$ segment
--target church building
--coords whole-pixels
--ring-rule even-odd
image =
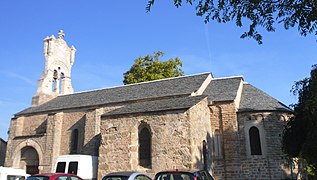
[[[53,35],[44,39],[45,68],[38,82],[38,89],[33,97],[31,106],[15,114],[11,121],[5,161],[5,166],[24,168],[30,174],[46,172],[51,172],[58,156],[72,154],[84,154],[98,157],[98,179],[110,172],[117,171],[137,171],[144,172],[152,176],[159,171],[171,169],[207,169],[217,179],[284,179],[290,176],[290,170],[281,148],[281,141],[284,126],[292,115],[292,110],[266,93],[246,82],[242,76],[215,78],[210,72],[146,82],[81,92],[74,92],[71,80],[71,71],[75,58],[76,48],[68,46],[64,39],[64,34],[61,30],[56,39]]]

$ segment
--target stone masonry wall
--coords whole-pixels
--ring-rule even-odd
[[[217,128],[221,135],[221,156],[216,157],[212,154],[212,173],[216,179],[234,179],[238,177],[240,173],[239,154],[238,155],[239,149],[239,142],[237,136],[237,121],[236,108],[234,102],[226,102],[222,103],[218,103],[210,106],[211,119],[210,120],[213,134]]]
[[[202,141],[206,139],[210,133],[209,118],[209,112],[206,99],[202,102],[186,111],[174,111],[145,114],[138,114],[122,116],[103,117],[101,123],[102,142],[99,151],[99,164],[98,179],[106,174],[113,171],[124,171],[135,170],[147,173],[152,176],[157,172],[162,170],[180,168],[178,169],[191,168],[197,168],[202,167]],[[152,135],[152,165],[150,169],[139,166],[138,157],[138,126],[142,123],[146,123],[150,128]]]
[[[31,135],[42,134],[46,133],[46,126],[47,120],[47,116],[46,114],[44,115],[40,115],[32,117],[32,119],[28,118],[24,119],[23,124],[23,126],[18,128],[22,128],[22,132],[21,136],[27,136]]]
[[[212,134],[210,124],[210,114],[208,106],[208,102],[206,98],[203,101],[191,108],[187,111],[189,117],[190,125],[190,133],[189,137],[191,138],[191,145],[192,163],[190,167],[190,168],[197,169],[202,169],[204,168],[203,147],[203,141],[205,141],[207,146],[206,159],[206,164],[208,169],[210,170],[211,166],[211,160],[210,153],[207,153],[210,151],[212,144]]]
[[[217,157],[213,156],[213,161],[212,170],[213,174],[216,179],[278,179],[286,178],[289,171],[281,150],[281,141],[284,123],[288,120],[290,114],[265,112],[255,113],[236,113],[234,104],[225,103],[223,104],[217,104],[210,106],[211,118],[211,126],[213,133],[218,127],[222,135],[222,157]],[[261,143],[263,155],[255,155],[251,156],[248,140],[248,129],[254,125],[259,128],[262,143]]]
[[[241,150],[240,154],[241,158],[241,175],[243,179],[283,179],[289,177],[289,170],[282,151],[282,142],[281,144],[284,123],[289,119],[290,114],[285,113],[271,112],[263,112],[259,113],[238,113],[239,130]],[[248,132],[248,127],[253,126],[259,128],[261,137],[261,142],[263,139],[262,148],[262,155],[251,155],[248,149],[249,144],[247,144]],[[261,134],[262,128],[264,132]]]
[[[19,167],[19,166],[18,162],[13,162],[17,159],[18,161],[20,158],[20,153],[15,154],[15,153],[20,151],[22,147],[18,145],[22,144],[31,138],[33,142],[37,143],[41,148],[44,152],[45,150],[46,138],[45,132],[46,134],[45,126],[43,131],[43,123],[44,125],[47,119],[47,115],[33,115],[35,116],[24,117],[14,118],[11,120],[9,137],[8,140],[5,164],[5,166],[8,166]],[[41,159],[40,164],[45,166],[48,164],[43,164],[43,162]],[[28,127],[24,131],[24,126]]]
[[[106,117],[102,119],[101,126],[102,142],[99,151],[99,163],[98,178],[100,178],[106,174],[113,171],[120,171],[137,170],[153,174],[158,170],[167,167],[175,168],[181,164],[189,165],[191,160],[189,138],[183,138],[189,135],[189,123],[184,123],[188,120],[183,111],[170,113],[164,112],[166,113],[145,114],[133,115],[122,117]],[[152,169],[145,169],[138,166],[138,127],[141,123],[141,121],[148,124],[151,129],[152,137]],[[178,150],[177,147],[182,144],[182,150]]]
[[[83,141],[85,130],[84,132],[85,120],[85,116],[86,112],[84,111],[80,112],[74,112],[64,113],[62,125],[61,137],[60,137],[63,141],[63,142],[60,147],[60,151],[59,155],[65,155],[70,154],[71,138],[72,132],[74,129],[78,129],[78,153],[80,153],[82,149],[84,141],[83,143]]]
[[[98,155],[100,140],[100,118],[101,114],[121,106],[112,106],[92,110],[80,109],[76,111],[71,111],[48,114],[42,114],[13,118],[11,121],[9,138],[8,141],[6,161],[5,166],[11,166],[20,167],[20,150],[26,146],[30,146],[36,149],[37,153],[39,153],[39,168],[40,172],[51,172],[53,169],[55,164],[56,158],[60,155],[70,154],[71,138],[72,130],[77,129],[79,130],[78,149],[78,154]]]

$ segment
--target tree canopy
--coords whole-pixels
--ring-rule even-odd
[[[144,57],[140,57],[134,60],[134,63],[130,69],[130,70],[124,73],[124,78],[123,83],[126,84],[130,84],[154,80],[167,78],[180,76],[185,74],[184,73],[182,69],[181,70],[182,64],[181,60],[177,57],[173,59],[172,58],[166,61],[162,62],[158,59],[164,55],[164,53],[160,51],[156,52],[154,52],[154,55],[147,55]]]
[[[258,27],[262,27],[268,31],[275,31],[276,23],[282,23],[285,29],[296,27],[301,35],[305,35],[313,33],[317,35],[317,0],[243,0],[186,0],[186,4],[195,5],[196,9],[196,15],[204,17],[206,23],[212,20],[214,20],[220,23],[226,23],[233,20],[237,26],[242,27],[244,23],[249,25],[249,29],[241,35],[241,38],[254,38],[260,45],[262,42],[262,35],[257,30]],[[148,3],[146,7],[146,11],[149,12],[154,4],[155,0],[148,0]],[[184,4],[182,0],[173,0],[176,7],[180,7]]]
[[[283,149],[286,154],[291,158],[301,158],[305,160],[308,164],[313,175],[317,176],[317,111],[317,65],[314,65],[310,73],[311,77],[302,80],[295,83],[292,90],[295,95],[298,95],[298,103],[294,105],[294,110],[295,114],[293,118],[288,122],[285,128],[283,138]]]

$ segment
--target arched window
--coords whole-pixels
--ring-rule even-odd
[[[52,87],[52,91],[54,92],[58,91],[58,81],[57,83],[58,79],[58,71],[56,70],[54,70],[53,75],[52,84],[53,82]]]
[[[221,139],[221,135],[219,129],[216,129],[214,133],[214,155],[215,157],[219,157],[219,159],[222,155],[222,150]]]
[[[250,143],[251,155],[262,155],[261,145],[259,129],[256,127],[252,126],[249,130],[249,137]]]
[[[64,88],[63,85],[63,80],[65,77],[64,73],[60,71],[62,70],[61,69],[59,66],[57,71],[56,68],[53,73],[52,87],[52,91],[54,92],[61,93],[63,88]]]
[[[64,88],[65,88],[64,85],[63,81],[64,81],[65,76],[63,72],[60,73],[59,86],[59,93],[62,93]]]
[[[143,167],[150,168],[151,166],[151,134],[149,129],[145,126],[141,124],[139,128],[139,165]]]
[[[208,164],[208,162],[207,157],[208,159],[207,154],[207,143],[204,139],[203,141],[203,146],[202,150],[203,160],[203,164],[204,170],[207,170]]]
[[[71,146],[70,153],[72,154],[74,154],[78,153],[78,143],[79,133],[78,129],[74,129],[72,132],[71,137]]]

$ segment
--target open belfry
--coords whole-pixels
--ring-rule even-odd
[[[38,82],[38,88],[29,107],[15,114],[11,121],[5,162],[5,166],[24,168],[30,174],[53,171],[57,157],[70,154],[84,154],[98,157],[98,180],[108,172],[119,171],[140,171],[153,175],[159,171],[169,169],[207,169],[217,179],[284,179],[290,176],[290,167],[283,155],[281,142],[283,127],[292,115],[291,109],[259,89],[246,82],[242,76],[224,77],[216,78],[209,72],[128,85],[124,85],[82,92],[74,92],[71,82],[71,69],[74,62],[76,49],[68,46],[64,39],[64,31],[59,31],[57,39],[53,35],[44,39],[44,47],[45,65],[43,73]]]
[[[74,62],[75,54],[76,50],[74,46],[68,47],[68,46],[64,39],[65,34],[61,29],[58,34],[57,40],[53,35],[44,39],[44,48],[45,64],[45,68],[41,77],[38,83],[38,89],[35,95],[32,99],[32,106],[37,106],[46,102],[58,96],[58,95],[69,94],[74,92],[71,82],[71,69]]]

